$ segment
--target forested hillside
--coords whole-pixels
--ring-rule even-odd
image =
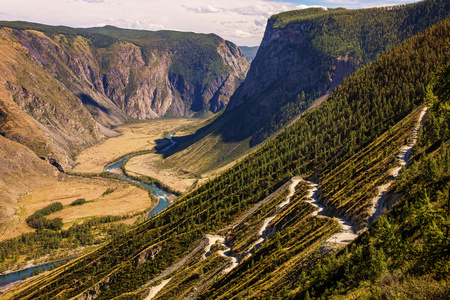
[[[443,0],[427,0],[417,3],[393,7],[355,10],[337,9],[324,10],[316,8],[286,12],[271,17],[268,21],[264,38],[244,82],[232,97],[226,111],[192,141],[179,147],[182,151],[170,157],[169,161],[195,173],[204,171],[218,164],[225,164],[239,157],[289,124],[302,112],[319,104],[327,98],[333,89],[341,83],[343,79],[359,68],[373,61],[388,49],[434,24],[450,16],[450,2]]]
[[[162,290],[158,297],[176,299],[200,292],[200,299],[227,298],[281,299],[303,297],[307,299],[343,295],[389,296],[390,291],[406,298],[448,295],[448,146],[448,69],[441,74],[450,61],[449,33],[450,21],[446,20],[384,53],[379,59],[347,78],[324,104],[306,114],[294,124],[220,176],[185,196],[158,215],[123,236],[51,273],[45,274],[4,295],[5,299],[66,299],[74,297],[78,299],[134,299],[148,295],[146,283],[170,278],[183,270],[184,277],[167,285],[167,294]],[[310,184],[306,182],[298,185],[290,203],[282,211],[278,206],[283,197],[275,197],[248,215],[243,215],[246,211],[297,176],[321,182],[322,176],[328,176],[338,169],[345,170],[328,181],[327,194],[330,199],[340,190],[350,190],[361,172],[378,174],[364,182],[365,187],[384,183],[383,174],[396,166],[396,156],[415,125],[419,109],[424,105],[431,105],[425,129],[420,134],[420,141],[414,151],[413,164],[404,171],[389,194],[398,201],[391,213],[379,219],[355,242],[336,254],[321,246],[338,229],[333,219],[311,215],[312,207],[303,201]],[[237,267],[225,275],[219,271],[224,264],[223,257],[213,254],[201,260],[206,233],[223,235],[227,245],[241,261]],[[349,207],[358,207],[351,211],[353,225],[364,226],[372,195],[333,201],[323,198],[322,203],[337,216],[347,213]],[[263,219],[275,212],[279,212],[270,228],[274,236],[258,249],[249,250],[250,258],[245,259],[246,247],[253,243],[246,230],[259,227]],[[352,161],[348,171],[340,166]],[[217,245],[210,252],[214,253],[223,246]]]

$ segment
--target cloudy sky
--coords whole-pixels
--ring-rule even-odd
[[[267,20],[271,15],[284,11],[303,8],[314,5],[333,8],[338,7],[344,7],[350,9],[411,3],[419,0],[321,0],[317,1],[307,0],[286,0],[282,1],[268,0],[128,0],[0,0],[0,20],[21,20],[52,25],[64,25],[72,27],[89,27],[109,25],[125,28],[153,30],[159,30],[163,29],[172,30],[191,31],[203,33],[214,33],[241,46],[258,46],[261,40],[265,29]]]

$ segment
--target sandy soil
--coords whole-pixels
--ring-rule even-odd
[[[217,235],[206,234],[205,237],[208,241],[208,242],[204,249],[205,253],[203,256],[204,260],[208,254],[209,255],[212,246],[217,242],[226,248],[226,250],[221,250],[217,251],[218,255],[229,259],[231,263],[227,268],[221,271],[221,274],[225,274],[229,272],[239,264],[239,262],[237,258],[233,256],[230,255],[231,251],[231,249],[225,244],[225,240],[223,236]]]
[[[77,156],[76,160],[77,164],[72,171],[79,172],[92,172],[97,173],[102,172],[106,163],[129,152],[144,150],[150,150],[154,148],[156,144],[155,140],[163,138],[171,132],[199,123],[199,119],[154,119],[142,123],[122,125],[114,129],[122,134],[117,137],[110,138],[83,151]]]
[[[171,278],[164,280],[159,284],[150,288],[149,291],[149,295],[143,300],[150,300],[154,298],[158,292],[164,288],[164,286],[168,284],[171,279]]]
[[[341,227],[340,231],[331,236],[325,243],[332,247],[337,247],[342,245],[346,245],[359,236],[356,233],[356,229],[352,226],[350,222],[342,218],[337,218],[338,223]],[[313,205],[319,209],[314,211],[311,215],[314,216],[320,215],[330,217],[332,216],[327,216],[324,212],[324,206],[320,205],[317,197],[317,193],[318,185],[312,182],[308,182],[311,186],[309,192],[305,201]]]
[[[206,173],[198,174],[194,174],[174,165],[166,160],[164,160],[162,155],[154,153],[133,157],[126,163],[126,168],[129,173],[136,176],[145,175],[156,178],[172,188],[183,193],[187,192],[214,178],[227,169],[233,166],[236,162],[232,162],[222,167]],[[175,136],[182,136],[190,132],[178,131]]]
[[[423,122],[426,113],[428,108],[424,107],[421,111],[419,115],[418,121],[411,133],[410,139],[407,145],[403,145],[400,150],[397,156],[398,164],[397,166],[390,170],[391,180],[387,183],[378,187],[378,191],[377,195],[371,200],[372,206],[369,212],[370,216],[370,223],[371,223],[383,214],[384,197],[386,193],[391,185],[396,179],[401,171],[402,167],[406,167],[410,157],[413,146],[416,144],[418,137],[418,132]]]
[[[251,256],[251,252],[255,246],[257,249],[265,240],[267,229],[273,219],[275,219],[276,215],[273,216],[265,219],[264,220],[263,224],[258,233],[258,239],[250,246],[246,252],[246,258]]]
[[[91,179],[75,177],[70,177],[65,180],[56,184],[33,191],[21,197],[19,201],[22,208],[25,210],[23,214],[23,221],[26,227],[24,219],[35,211],[44,207],[53,202],[60,202],[65,206],[67,206],[75,200],[79,198],[83,198],[91,202],[78,206],[70,206],[65,208],[61,211],[51,214],[49,218],[61,217],[64,223],[71,222],[80,219],[94,216],[117,215],[123,215],[135,213],[142,211],[151,206],[152,204],[147,192],[136,187],[121,182],[104,179]],[[114,189],[114,192],[103,196],[101,195],[109,188]]]
[[[295,192],[295,188],[297,185],[302,179],[303,178],[298,177],[294,177],[293,179],[292,177],[292,182],[289,188],[290,190],[290,191],[285,200],[278,205],[279,210],[280,209],[284,208],[288,203],[289,205],[290,200],[294,194]]]

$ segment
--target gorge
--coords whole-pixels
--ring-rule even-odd
[[[93,146],[74,155],[74,174],[63,174],[33,153],[49,151],[49,147],[33,139],[34,148],[9,140],[6,133],[0,139],[15,150],[7,161],[11,170],[14,154],[30,157],[31,165],[44,166],[41,171],[30,175],[33,181],[40,175],[49,182],[59,181],[47,190],[32,188],[23,197],[32,203],[54,194],[51,202],[61,201],[62,210],[46,215],[49,220],[62,218],[66,227],[53,232],[47,229],[0,243],[0,258],[7,262],[26,256],[18,251],[29,246],[28,237],[44,233],[61,237],[59,246],[75,246],[92,233],[91,248],[76,259],[55,270],[31,278],[0,295],[6,299],[359,299],[445,299],[449,297],[450,167],[450,48],[448,44],[450,28],[450,2],[442,0],[427,0],[394,7],[356,10],[315,8],[286,12],[270,17],[263,42],[241,86],[235,76],[235,92],[227,94],[226,107],[210,119],[161,119],[125,124],[111,129],[123,134],[97,143],[95,134],[105,134],[105,129],[88,132],[89,125],[104,122],[111,116],[95,105],[98,116],[86,103],[80,108],[93,123],[81,123]],[[149,198],[157,201],[146,191],[119,180],[103,169],[118,161],[123,174],[164,185],[180,194],[170,206],[147,220]],[[120,39],[120,47],[140,47],[143,61],[150,58],[147,46],[141,39],[152,34],[106,27],[83,31],[107,52],[110,39]],[[32,124],[40,112],[29,107],[42,102],[28,89],[6,82],[5,87],[16,91],[18,101],[28,114],[15,107],[17,121],[21,115]],[[166,110],[190,117],[214,114],[217,102],[213,101],[199,109],[198,102]],[[175,68],[178,75],[170,78],[182,99],[195,89],[185,84],[186,78],[197,80],[195,74]],[[126,87],[113,102],[120,116],[130,117],[134,94],[127,94]],[[133,208],[101,220],[85,212],[104,208],[118,208],[127,201],[133,202]],[[85,203],[71,207],[77,192],[64,199],[61,195],[77,184],[85,189]],[[237,73],[240,53],[219,56]],[[124,51],[135,71],[139,66],[139,51]],[[200,75],[217,83],[217,68],[204,67],[212,73]],[[57,127],[54,119],[48,117],[48,127],[37,126],[44,132]],[[234,47],[216,38],[219,47],[227,47],[232,54]],[[149,110],[140,106],[134,117],[144,116]],[[117,72],[104,61],[108,76]],[[14,46],[31,55],[18,40]],[[122,158],[135,154],[123,166]],[[193,61],[198,57],[191,53],[185,57]],[[23,175],[15,168],[11,177]],[[42,64],[50,58],[35,58]],[[14,29],[1,29],[11,35]],[[78,215],[70,220],[70,211]]]

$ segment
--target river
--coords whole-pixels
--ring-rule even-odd
[[[155,186],[144,183],[129,177],[123,175],[122,168],[123,164],[131,157],[126,157],[115,163],[108,166],[105,170],[107,172],[113,173],[117,175],[123,179],[140,185],[152,191],[153,195],[159,199],[157,206],[151,211],[147,217],[147,219],[157,214],[167,208],[170,204],[168,199],[172,194],[166,191]],[[42,268],[48,268],[52,265],[54,265],[54,262],[32,267],[18,271],[14,272],[8,274],[0,275],[0,287],[7,285],[16,281],[24,279],[25,274],[31,277],[32,273],[35,269]],[[162,150],[165,151],[171,147],[177,143],[172,140],[174,133],[171,133],[168,138],[172,145]]]
[[[152,191],[153,195],[159,199],[157,206],[149,213],[147,219],[153,216],[162,211],[170,205],[168,198],[172,194],[157,187],[134,179],[117,173],[122,173],[122,167],[125,162],[130,158],[126,157],[121,160],[109,166],[104,170],[107,172],[114,173],[123,179],[140,185]]]
[[[52,266],[55,267],[56,262],[51,262],[42,265],[30,267],[28,268],[6,274],[0,275],[0,287],[2,287],[14,282],[24,279],[24,275],[28,274],[28,278],[32,276],[32,272],[37,269],[44,269],[42,268],[48,269]],[[62,264],[66,263],[69,260],[64,260],[62,261],[58,261]]]

